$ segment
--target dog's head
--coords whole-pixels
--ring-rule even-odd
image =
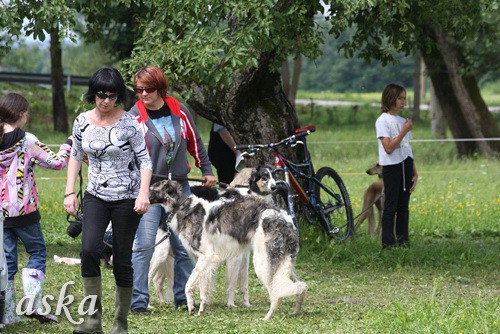
[[[372,167],[367,170],[366,171],[367,174],[372,175],[378,175],[380,179],[381,177],[382,179],[382,167],[377,161]]]
[[[261,195],[265,195],[270,193],[276,189],[276,182],[273,176],[273,171],[272,167],[266,166],[259,166],[252,173],[249,179],[249,185],[250,191]]]
[[[151,205],[156,205],[161,204],[168,211],[172,211],[178,204],[179,200],[182,198],[183,194],[181,185],[178,182],[170,180],[162,180],[155,183],[150,186],[149,196],[149,200]]]

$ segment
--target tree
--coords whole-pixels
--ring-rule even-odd
[[[319,46],[322,41],[314,23],[313,16],[324,9],[319,2],[304,0],[297,1],[287,0],[272,1],[252,0],[216,1],[200,0],[180,1],[150,1],[155,10],[145,11],[141,17],[143,37],[137,41],[127,72],[131,76],[136,69],[145,64],[154,64],[164,69],[172,82],[174,89],[185,96],[190,106],[203,117],[226,126],[234,136],[237,143],[270,142],[289,135],[299,124],[295,111],[283,91],[280,76],[280,67],[287,58],[301,54],[314,58],[319,54]],[[270,159],[264,155],[257,160]]]
[[[66,133],[68,132],[68,120],[65,99],[63,81],[61,39],[72,35],[69,28],[73,27],[76,21],[76,12],[73,6],[69,6],[68,1],[62,0],[43,1],[31,0],[12,0],[0,2],[2,9],[0,13],[0,26],[4,27],[5,33],[2,37],[2,51],[4,52],[9,49],[15,39],[22,35],[31,36],[35,39],[42,41],[46,39],[46,34],[50,34],[51,40],[50,52],[51,58],[51,74],[53,105],[53,114],[54,130]]]
[[[437,97],[454,138],[479,138],[499,137],[500,133],[498,126],[481,96],[476,79],[467,57],[467,41],[473,40],[480,36],[482,40],[491,43],[498,40],[500,33],[500,26],[498,20],[490,20],[493,12],[498,11],[498,2],[486,0],[478,1],[458,0],[452,1],[431,1],[390,0],[374,2],[353,2],[341,1],[332,3],[332,11],[336,17],[342,18],[332,28],[332,32],[338,35],[348,27],[355,26],[356,31],[351,40],[344,43],[341,48],[350,56],[359,49],[360,55],[366,59],[379,59],[384,63],[391,62],[395,51],[410,53],[418,49],[422,54]],[[456,142],[458,154],[464,156],[479,151],[486,156],[498,155],[500,151],[500,143],[480,140],[476,142]],[[492,64],[493,69],[498,69],[499,64]],[[481,49],[481,44],[474,47]]]
[[[64,133],[68,133],[68,117],[65,103],[63,62],[61,41],[68,37],[76,43],[76,32],[83,25],[87,26],[87,30],[97,36],[96,31],[100,31],[99,36],[103,36],[102,28],[113,23],[113,18],[117,17],[124,20],[123,9],[127,7],[116,2],[109,2],[73,0],[52,0],[48,1],[30,0],[14,0],[4,1],[0,0],[0,26],[5,28],[4,34],[0,34],[0,56],[9,50],[19,36],[25,35],[30,36],[35,40],[44,41],[48,34],[50,38],[50,56],[51,64],[50,69],[51,75],[54,129]],[[131,38],[124,38],[124,32],[116,29],[111,31],[121,34],[121,39],[114,38],[115,41],[126,41],[124,45],[132,45]],[[130,47],[126,49],[120,45],[121,52],[114,51],[113,55],[118,55],[115,59],[126,56],[130,54]]]
[[[281,77],[283,84],[283,88],[284,92],[287,97],[293,108],[295,108],[295,101],[297,93],[300,80],[300,76],[302,68],[302,55],[298,55],[296,59],[294,59],[292,63],[293,65],[293,69],[291,79],[290,76],[289,64],[288,60],[285,60],[282,65],[281,73]]]

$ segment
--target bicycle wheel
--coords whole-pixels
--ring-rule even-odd
[[[314,193],[318,201],[319,214],[319,219],[322,224],[323,228],[327,231],[328,235],[339,240],[344,240],[353,234],[353,227],[354,221],[350,199],[346,188],[340,176],[331,167],[322,167],[316,174],[317,180],[323,185],[316,184],[314,188]]]

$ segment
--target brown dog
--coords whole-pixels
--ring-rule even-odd
[[[363,198],[362,212],[354,228],[355,232],[364,221],[364,220],[368,219],[368,227],[367,234],[372,235],[375,231],[375,219],[373,205],[378,209],[378,223],[376,230],[377,235],[380,235],[381,231],[381,219],[384,203],[384,185],[382,180],[382,167],[377,163],[367,170],[366,173],[370,175],[379,175],[379,181],[374,182],[365,190]]]

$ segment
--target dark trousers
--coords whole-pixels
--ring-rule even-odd
[[[82,277],[94,277],[101,276],[100,267],[100,259],[104,249],[103,239],[107,226],[111,220],[113,232],[113,271],[115,278],[116,285],[122,287],[133,287],[133,273],[131,260],[132,252],[132,247],[137,228],[142,215],[137,214],[133,209],[135,204],[135,199],[127,199],[115,201],[105,201],[94,196],[86,192],[83,201],[83,209],[84,215],[82,232],[81,261],[81,269]]]
[[[383,166],[383,175],[385,200],[382,218],[382,246],[387,247],[392,246],[397,244],[402,245],[406,244],[409,240],[409,209],[410,189],[412,185],[413,171],[413,159],[408,157],[405,161],[395,165]]]
[[[222,183],[230,184],[233,180],[236,172],[235,171],[235,166],[236,160],[234,157],[234,153],[233,156],[227,156],[226,159],[227,159],[226,163],[222,164],[214,165],[216,169],[219,183],[220,182],[224,182]]]

